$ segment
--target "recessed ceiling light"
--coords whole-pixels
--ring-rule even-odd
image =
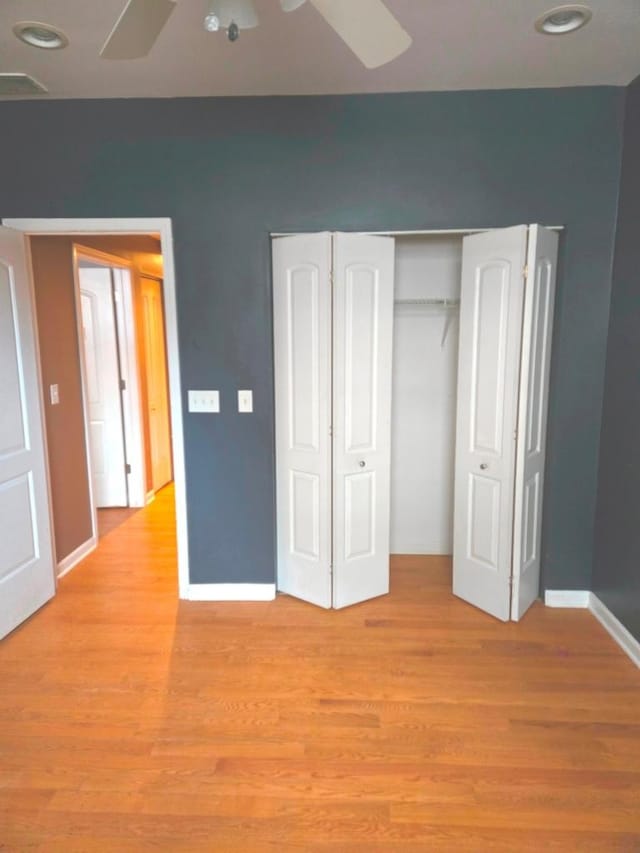
[[[25,43],[31,46],[46,49],[58,49],[66,47],[69,41],[64,32],[48,24],[34,21],[23,21],[15,24],[13,28],[14,35]]]
[[[588,6],[571,4],[559,6],[548,11],[535,22],[535,26],[538,31],[544,34],[564,34],[575,31],[588,23],[592,17],[592,13]]]

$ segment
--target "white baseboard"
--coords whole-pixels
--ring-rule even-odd
[[[98,541],[96,536],[93,536],[64,558],[57,564],[57,577],[60,578],[65,575],[90,553],[96,549]]]
[[[184,598],[193,601],[270,601],[276,598],[276,589],[275,584],[230,583],[210,584],[196,584],[188,584]]]
[[[591,592],[583,590],[545,590],[544,604],[549,607],[564,608],[589,608]]]
[[[563,608],[583,608],[589,610],[636,665],[640,668],[640,643],[594,593],[589,591],[557,590],[545,590],[545,605],[549,607]]]
[[[589,609],[611,636],[638,667],[640,667],[640,643],[594,593],[591,593]]]

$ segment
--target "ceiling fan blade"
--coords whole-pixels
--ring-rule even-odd
[[[388,63],[407,50],[413,40],[381,0],[315,0],[311,0],[312,4],[367,68],[372,69]]]
[[[290,12],[295,10],[301,6],[307,0],[280,0],[281,6],[284,12]]]
[[[101,57],[107,59],[135,59],[145,57],[150,51],[175,8],[176,0],[129,0],[100,52]]]

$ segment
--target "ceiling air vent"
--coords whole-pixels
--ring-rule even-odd
[[[0,97],[15,96],[26,96],[47,94],[48,90],[41,84],[32,77],[24,73],[0,73]]]

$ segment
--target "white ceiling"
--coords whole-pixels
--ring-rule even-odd
[[[99,58],[99,51],[126,0],[2,0],[0,7],[0,72],[28,72],[46,86],[52,98],[148,97],[312,94],[609,85],[626,85],[640,73],[640,0],[583,0],[593,10],[593,19],[585,28],[565,36],[542,36],[534,28],[535,19],[562,0],[387,0],[387,4],[414,40],[411,48],[392,63],[368,72],[309,3],[289,14],[282,13],[278,0],[255,0],[261,26],[242,33],[238,43],[229,44],[224,33],[210,34],[202,29],[206,0],[181,0],[148,58],[139,61],[108,61]],[[18,20],[39,20],[65,30],[71,43],[65,50],[47,51],[26,46],[16,39],[11,28]]]

